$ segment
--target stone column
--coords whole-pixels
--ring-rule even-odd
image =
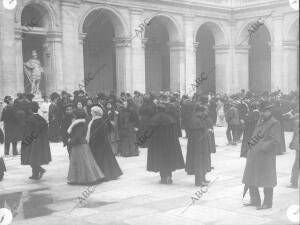
[[[236,46],[235,53],[235,64],[237,76],[238,81],[237,82],[239,85],[239,90],[243,89],[248,90],[249,88],[249,63],[248,65],[249,59],[249,52],[250,46],[248,45],[238,45],[240,46]]]
[[[283,87],[282,85],[284,80],[282,67],[283,63],[283,16],[281,15],[274,15],[273,17],[272,15],[273,23],[273,41],[271,45],[271,90],[276,90],[277,88],[282,89]]]
[[[78,90],[80,84],[84,83],[83,81],[85,80],[84,67],[84,41],[86,37],[87,33],[80,33],[79,36],[79,41],[78,52],[78,56],[77,58],[80,72],[78,77],[76,78],[77,88]]]
[[[170,48],[170,90],[173,92],[181,91],[180,92],[181,95],[186,93],[186,85],[185,80],[186,82],[185,71],[185,57],[184,50],[185,52],[185,47],[183,42],[168,42],[168,44]]]
[[[115,44],[116,60],[116,74],[117,88],[116,93],[117,91],[117,96],[119,96],[121,92],[132,92],[132,78],[130,68],[129,66],[131,62],[130,61],[130,47],[129,45],[130,39],[122,38],[114,38],[113,40]]]
[[[131,73],[133,81],[133,90],[136,90],[142,93],[146,93],[145,80],[145,40],[142,39],[142,34],[137,37],[132,39],[131,42],[131,59],[132,71]],[[139,26],[140,24],[144,24],[144,22],[141,15],[142,15],[143,10],[137,9],[131,9],[130,13],[131,13],[130,17],[131,27],[131,32],[132,36],[136,35],[135,29],[140,29]]]
[[[46,45],[48,45],[48,52],[49,56],[44,65],[45,69],[46,90],[46,94],[49,95],[53,92],[59,92],[65,89],[63,76],[62,57],[62,33],[58,32],[49,32],[47,36],[46,43],[47,41]],[[74,69],[78,66],[73,65]]]
[[[15,10],[7,10],[1,4],[0,9],[0,23],[1,35],[0,39],[1,45],[0,52],[1,50],[0,67],[2,71],[1,76],[0,92],[2,102],[4,95],[8,95],[14,96],[17,92],[17,73],[16,66],[17,68],[16,60],[16,56],[20,52],[16,52],[15,41],[16,43],[15,36],[16,38],[15,29]]]
[[[196,80],[196,50],[198,43],[194,43],[194,39],[193,41],[194,35],[194,24],[193,17],[189,16],[184,17],[185,37],[185,94],[187,94],[191,97],[196,90],[197,89],[193,89],[193,84],[195,84]]]
[[[16,89],[17,87],[16,93],[23,93],[25,88],[24,85],[24,80],[23,61],[23,57],[22,42],[23,38],[22,37],[22,31],[21,29],[17,29],[15,32],[15,50],[17,54],[16,55]]]
[[[286,41],[284,42],[283,51],[284,58],[283,63],[283,72],[282,77],[284,78],[283,81],[282,91],[286,93],[292,90],[296,90],[298,86],[298,81],[297,77],[299,73],[298,67],[299,61],[298,55],[299,43],[298,41]]]
[[[216,84],[216,93],[233,93],[235,88],[231,85],[234,83],[232,74],[229,72],[231,71],[230,66],[231,66],[230,61],[231,57],[230,56],[230,49],[228,45],[217,45],[214,47],[215,51],[215,64]]]
[[[83,54],[79,41],[78,22],[78,15],[80,3],[81,2],[77,1],[63,0],[61,4],[62,20],[61,24],[63,33],[63,67],[63,78],[62,85],[65,90],[72,92],[76,89],[78,89],[78,85],[83,78],[84,80],[83,60],[79,60],[83,58],[82,54]]]

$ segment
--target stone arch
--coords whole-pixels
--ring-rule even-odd
[[[284,32],[285,34],[285,40],[290,41],[296,41],[298,40],[299,30],[299,16],[297,15],[296,14],[295,19],[294,17],[292,21],[287,27],[286,32]]]
[[[96,12],[100,10],[104,10],[100,13],[105,13],[109,18],[112,23],[115,30],[116,37],[121,37],[128,33],[129,33],[129,27],[128,23],[125,22],[127,21],[121,14],[118,10],[113,7],[105,6],[100,6],[96,7],[91,7],[83,13],[79,19],[79,23],[78,27],[79,33],[83,33],[84,29],[84,25],[87,18],[94,12]]]
[[[228,38],[224,29],[222,25],[216,22],[208,21],[210,20],[207,20],[203,21],[197,25],[194,34],[194,39],[193,37],[194,42],[196,42],[197,36],[199,30],[203,25],[207,25],[207,26],[211,31],[213,34],[215,40],[215,44],[218,45],[227,45],[228,43]]]
[[[250,20],[252,21],[247,21],[242,25],[240,30],[237,33],[236,38],[237,36],[236,43],[238,45],[245,44],[249,38],[249,34],[248,30],[251,26],[253,24],[257,22],[259,20]],[[267,20],[265,20],[263,25],[267,30],[269,34],[270,38],[270,42],[272,42],[273,38],[273,35],[271,31],[271,22],[270,22]],[[255,33],[254,34],[255,36]]]
[[[18,4],[15,15],[15,21],[18,25],[19,27],[21,26],[21,22],[22,14],[24,10],[26,7],[31,5],[44,14],[48,14],[45,16],[48,17],[47,23],[48,27],[49,30],[53,30],[56,26],[58,17],[58,12],[55,11],[55,8],[50,6],[50,4],[44,1],[29,0],[25,0],[23,1],[19,1]]]
[[[174,42],[183,41],[183,32],[179,25],[177,21],[173,16],[162,13],[159,13],[146,18],[143,20],[149,23],[155,18],[159,18],[164,22],[169,34],[169,40],[170,42]],[[143,33],[144,37],[145,37],[146,32]]]

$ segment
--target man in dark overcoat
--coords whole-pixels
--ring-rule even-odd
[[[151,131],[149,135],[149,142],[147,162],[147,170],[154,172],[160,172],[161,179],[159,183],[166,184],[172,184],[172,172],[176,170],[185,168],[185,166],[180,144],[179,142],[176,121],[168,112],[168,106],[161,104],[157,104],[157,113],[153,117],[150,122],[151,126]]]
[[[191,119],[187,125],[187,129],[189,130],[189,134],[187,146],[186,167],[186,172],[190,175],[195,175],[195,186],[207,186],[208,183],[205,177],[206,173],[211,171],[211,164],[209,144],[210,143],[209,138],[209,131],[210,127],[208,122],[209,118],[206,112],[206,107],[197,103],[195,107],[195,111]]]
[[[13,104],[13,100],[11,96],[5,96],[4,101],[7,104],[4,108],[2,112],[1,119],[4,123],[4,132],[5,136],[4,141],[5,155],[9,155],[10,144],[11,145],[12,144],[13,151],[13,155],[17,155],[18,154],[17,149],[17,145],[18,141],[21,141],[22,137],[22,133],[20,127],[19,121],[17,117],[17,109]]]
[[[45,119],[41,116],[38,113],[39,106],[37,102],[32,102],[31,107],[32,105],[32,111],[33,113],[30,118],[28,118],[28,132],[25,139],[24,138],[22,142],[21,163],[23,165],[30,165],[32,168],[32,175],[29,179],[37,180],[41,179],[46,170],[40,166],[47,164],[51,161],[51,156],[49,140],[48,133],[48,125]]]
[[[271,208],[273,201],[273,188],[277,185],[276,162],[276,154],[280,145],[280,131],[281,133],[280,123],[272,116],[271,111],[272,106],[268,101],[263,101],[259,107],[261,116],[260,117],[255,128],[250,141],[248,143],[247,160],[242,182],[249,188],[250,194],[250,203],[244,205],[249,206],[256,206],[258,210]],[[265,198],[261,206],[261,200],[258,188],[263,186]]]

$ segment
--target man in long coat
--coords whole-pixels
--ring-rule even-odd
[[[181,151],[181,147],[179,142],[176,121],[168,112],[167,106],[163,104],[157,104],[157,112],[151,120],[151,133],[147,136],[149,136],[149,142],[147,162],[147,170],[154,172],[160,172],[161,179],[160,183],[165,184],[172,184],[172,172],[176,170],[185,168],[183,156]]]
[[[17,149],[17,145],[18,141],[21,141],[22,137],[22,132],[20,128],[20,124],[17,115],[17,109],[13,104],[13,100],[10,96],[6,96],[3,101],[7,104],[4,108],[2,112],[1,119],[4,123],[4,137],[5,155],[9,155],[10,144],[12,144],[13,151],[13,155],[17,155],[18,154]]]
[[[206,186],[208,182],[205,177],[206,173],[211,171],[211,164],[209,144],[210,143],[209,138],[209,130],[210,128],[208,120],[210,120],[206,112],[205,113],[206,107],[199,104],[197,104],[195,108],[195,112],[187,125],[187,129],[189,130],[189,134],[187,146],[186,167],[186,172],[190,175],[195,175],[195,186]]]
[[[32,168],[32,175],[29,179],[37,180],[41,179],[46,170],[40,166],[47,164],[51,161],[51,156],[49,140],[48,135],[48,125],[45,119],[37,113],[39,108],[38,102],[33,102],[31,103],[33,114],[28,120],[28,132],[25,137],[22,141],[21,160],[21,165],[30,165]]]
[[[244,205],[249,206],[256,206],[258,210],[271,208],[273,199],[273,188],[277,185],[276,164],[276,154],[280,145],[280,123],[273,117],[271,113],[271,108],[272,106],[269,102],[265,101],[260,104],[260,110],[261,116],[252,135],[251,139],[248,143],[247,160],[242,182],[248,187],[250,192],[250,203]],[[258,188],[260,187],[264,187],[264,195],[265,195],[263,204],[261,206],[261,200]]]

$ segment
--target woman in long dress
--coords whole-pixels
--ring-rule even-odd
[[[220,100],[222,99],[218,99],[217,104],[217,117],[216,126],[220,127],[224,127],[228,126],[226,124],[225,116],[224,107],[224,103]]]
[[[69,143],[72,148],[71,153],[69,170],[68,175],[68,184],[76,184],[83,185],[94,184],[100,181],[105,177],[101,170],[98,166],[94,159],[88,144],[86,140],[86,119],[85,121],[86,114],[81,111],[76,111],[75,114],[76,118],[69,127],[68,132],[70,136],[70,140]]]
[[[111,129],[111,124],[110,117],[103,117],[103,110],[99,106],[95,106],[91,108],[91,113],[93,117],[88,126],[87,139],[88,142],[95,160],[103,172],[105,176],[105,181],[114,180],[119,177],[123,174],[113,153],[108,138],[109,132]]]

